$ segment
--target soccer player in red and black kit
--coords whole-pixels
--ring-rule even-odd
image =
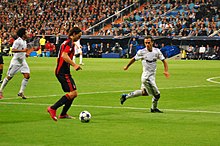
[[[71,119],[74,117],[69,116],[67,113],[67,112],[71,106],[72,103],[75,97],[76,99],[77,95],[77,92],[75,83],[70,73],[70,65],[73,66],[76,71],[80,70],[82,68],[77,64],[75,64],[72,60],[72,59],[74,55],[74,42],[75,42],[81,38],[82,32],[78,27],[72,27],[74,28],[70,29],[68,36],[68,39],[61,44],[60,49],[58,56],[57,65],[55,72],[55,74],[62,87],[63,91],[68,93],[63,96],[53,105],[48,107],[47,110],[54,121],[57,121],[56,110],[63,105],[64,105],[63,109],[59,117],[61,119],[66,118]]]

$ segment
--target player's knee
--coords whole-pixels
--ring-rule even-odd
[[[7,76],[6,78],[9,80],[10,80],[14,77]]]
[[[149,95],[147,91],[145,90],[147,89],[143,89],[142,92],[143,97],[144,96],[148,96]]]
[[[161,99],[160,98],[160,94],[156,95],[153,97],[157,100]]]
[[[30,74],[24,74],[24,78],[29,79],[30,78]]]
[[[68,94],[68,95],[70,99],[73,99],[77,97],[78,95],[79,94],[75,91],[73,91]]]

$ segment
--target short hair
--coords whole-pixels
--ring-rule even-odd
[[[153,37],[151,35],[147,35],[147,37],[146,35],[144,39],[151,39],[151,41],[154,41]]]
[[[17,32],[17,36],[19,37],[23,37],[26,33],[26,29],[24,28],[20,28]]]
[[[68,36],[72,36],[74,34],[79,34],[81,31],[82,30],[78,27],[73,27],[69,32]]]

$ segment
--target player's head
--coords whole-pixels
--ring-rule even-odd
[[[68,35],[70,39],[71,38],[74,42],[80,39],[81,38],[82,32],[80,28],[78,27],[74,27],[71,29],[70,30]]]
[[[26,29],[24,28],[20,28],[19,30],[18,28],[17,35],[17,36],[22,38],[26,38]]]
[[[144,38],[144,43],[146,47],[149,51],[152,51],[153,41],[153,40],[152,36],[149,35]]]

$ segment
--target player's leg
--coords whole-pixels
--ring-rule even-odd
[[[3,90],[6,86],[7,84],[20,69],[22,67],[19,65],[14,65],[12,62],[9,67],[7,72],[7,76],[4,78],[0,88],[0,99],[3,98]]]
[[[75,64],[76,62],[76,55],[78,54],[78,50],[75,46],[74,48],[75,52],[72,60]]]
[[[144,87],[144,85],[142,82],[141,89],[142,90],[136,90],[127,94],[122,94],[122,95],[120,99],[121,104],[123,104],[127,99],[136,97],[141,96],[148,96],[148,92],[147,91]]]
[[[69,98],[68,99],[67,102],[65,104],[59,117],[59,118],[63,119],[61,118],[66,118],[70,119],[75,118],[67,114],[68,111],[71,106],[73,101],[77,96],[77,91],[75,90],[73,91],[72,91],[65,95]]]
[[[158,102],[160,98],[160,92],[157,86],[155,81],[155,77],[153,76],[152,75],[149,79],[149,80],[146,81],[145,84],[144,84],[147,90],[150,95],[153,95],[152,100],[151,112],[155,113],[158,112],[156,113],[161,113],[163,112],[159,110],[158,107]]]
[[[2,80],[3,67],[3,64],[0,64],[0,83],[4,82]]]
[[[2,80],[3,67],[4,63],[2,55],[0,53],[0,83],[4,82]]]
[[[68,91],[70,92],[67,94],[66,95],[67,99],[68,99],[64,106],[60,115],[59,118],[73,118],[67,114],[68,111],[72,104],[73,100],[77,97],[78,93],[77,92],[75,83],[71,76],[69,76],[68,79],[70,82]]]
[[[24,61],[23,66],[21,68],[21,73],[22,73],[24,78],[23,79],[21,83],[21,85],[18,95],[19,96],[23,99],[24,99],[28,98],[24,95],[24,90],[25,90],[29,80],[30,76],[30,70],[28,65],[26,61]]]
[[[76,62],[76,55],[74,55],[72,60],[75,64]]]
[[[75,83],[73,79],[72,79],[70,75],[57,75],[57,78],[61,84],[62,88],[64,92],[68,92],[70,93],[66,94],[59,99],[55,104],[51,106],[47,109],[51,116],[53,120],[57,121],[56,112],[57,109],[63,105],[66,105],[63,108],[62,112],[61,113],[60,117],[63,118],[66,116],[67,119],[68,117],[67,112],[71,106],[73,101],[76,96],[77,98],[77,93]]]
[[[80,60],[79,64],[82,65],[84,65],[83,60],[83,54],[81,49],[81,52],[78,54],[80,54],[79,58]]]

